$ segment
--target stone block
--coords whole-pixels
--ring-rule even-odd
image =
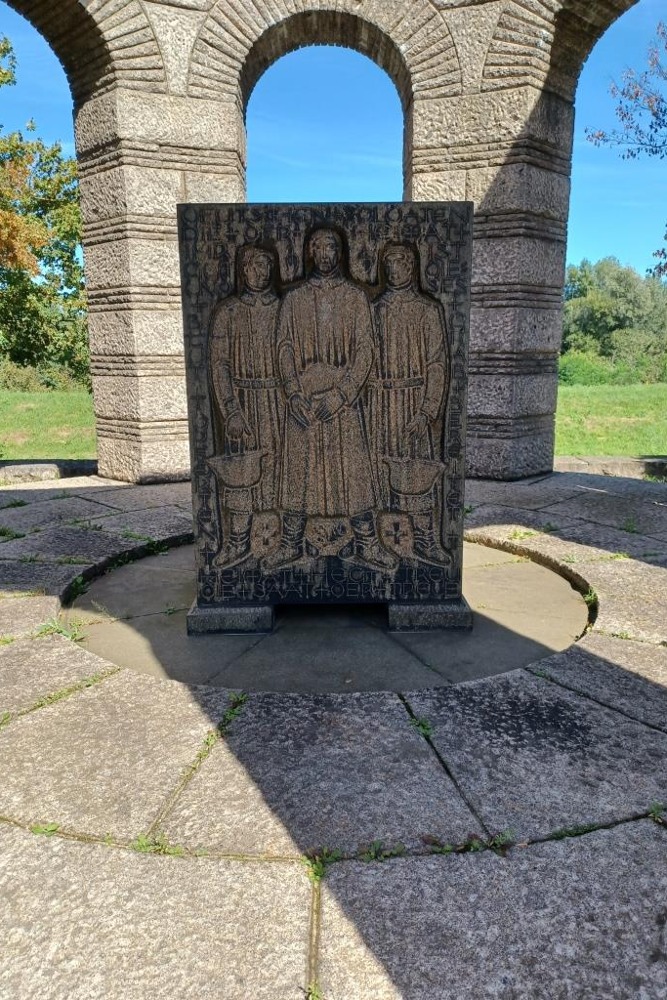
[[[534,669],[558,683],[654,728],[667,732],[667,649],[658,645],[611,637],[593,632],[587,634],[574,646],[565,652],[542,660]]]
[[[471,352],[515,352],[528,351],[551,353],[559,351],[562,338],[562,309],[537,309],[519,306],[511,307],[485,308],[475,305],[471,309],[471,335],[470,348]]]
[[[483,213],[531,213],[538,217],[563,222],[567,222],[570,188],[569,178],[561,173],[526,163],[510,163],[503,166],[471,169],[467,173],[467,197],[474,201],[477,211]]]
[[[174,233],[173,239],[165,236],[159,239],[149,239],[133,237],[122,239],[118,238],[89,246],[86,253],[86,277],[92,288],[107,289],[126,286],[172,287],[179,285],[178,247]]]
[[[501,239],[476,238],[473,247],[473,273],[475,286],[501,284],[547,286],[559,292],[563,282],[565,262],[565,244],[561,242],[523,237],[506,237]]]
[[[190,429],[192,443],[199,609],[230,609],[223,615],[190,613],[191,628],[210,628],[216,621],[235,630],[269,627],[271,615],[256,623],[257,605],[343,603],[428,604],[422,623],[435,621],[435,603],[445,606],[438,622],[461,622],[461,613],[449,610],[461,597],[463,446],[472,209],[468,203],[428,203],[376,205],[186,205],[179,212]],[[253,610],[245,624],[237,611],[245,605]],[[401,615],[401,628],[416,615]]]
[[[115,363],[114,355],[129,355],[133,365],[140,365],[139,355],[178,357],[182,356],[183,348],[182,316],[180,309],[168,309],[163,308],[154,310],[138,309],[127,312],[91,312],[89,319],[89,331],[91,354],[104,357],[109,356],[111,365]]]
[[[222,632],[233,634],[238,633],[266,633],[272,631],[274,622],[274,614],[272,605],[248,605],[241,607],[198,607],[195,601],[187,616],[187,628],[188,634],[193,635]]]
[[[470,374],[468,394],[469,412],[478,417],[496,417],[504,420],[510,418],[553,414],[556,408],[558,384],[556,375],[523,374],[509,371],[500,375]],[[485,360],[492,360],[492,356],[487,355]]]
[[[159,146],[164,145],[188,150],[228,150],[239,153],[245,163],[245,131],[241,111],[233,94],[228,101],[208,100],[120,87],[101,96],[92,98],[77,111],[75,118],[75,137],[79,157],[109,143],[126,140],[133,144],[151,144],[154,148],[156,167],[160,162]]]
[[[7,598],[0,588],[0,638],[15,638],[30,635],[45,622],[56,617],[60,609],[60,602],[57,597],[36,596]]]
[[[513,480],[551,472],[553,467],[554,441],[554,431],[537,427],[534,431],[518,424],[515,433],[511,436],[507,435],[507,425],[503,427],[503,436],[494,434],[493,429],[485,427],[478,430],[473,419],[469,419],[469,430],[466,448],[467,476],[503,480]]]
[[[427,631],[445,629],[471,629],[473,625],[472,611],[465,598],[453,601],[434,604],[405,604],[394,602],[388,605],[388,622],[390,630],[400,632]]]
[[[111,418],[137,422],[150,422],[185,421],[187,417],[187,399],[183,377],[171,376],[139,376],[130,374],[117,376],[111,375],[97,375],[95,379],[95,402],[98,418]],[[141,441],[142,448],[150,442]]]

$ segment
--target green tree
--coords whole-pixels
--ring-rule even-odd
[[[593,264],[586,260],[567,269],[565,292],[563,354],[587,355],[607,359],[610,365],[616,366],[618,378],[640,381],[657,381],[667,377],[667,285],[657,276],[642,277],[632,268],[623,266],[612,256]],[[601,373],[606,371],[611,378],[612,370],[608,365],[595,368]]]
[[[610,131],[587,129],[588,138],[596,145],[606,144],[620,147],[624,159],[634,159],[643,155],[664,159],[667,155],[667,43],[667,23],[660,22],[657,27],[656,38],[649,49],[647,68],[640,72],[629,68],[623,75],[621,84],[612,84],[611,93],[617,100],[616,114],[620,127]],[[667,249],[663,247],[654,252],[658,262],[653,272],[658,276],[667,276]]]
[[[84,280],[80,246],[81,228],[76,161],[65,156],[59,143],[48,145],[35,135],[35,124],[28,123],[26,130],[4,133],[0,125],[0,353],[17,364],[38,366],[48,362],[65,366],[78,378],[87,380],[89,367]],[[3,37],[0,41],[0,86],[14,85],[16,64],[10,41]]]

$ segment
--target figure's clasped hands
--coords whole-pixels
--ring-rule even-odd
[[[228,417],[226,430],[228,437],[234,440],[239,440],[244,437],[249,438],[249,443],[254,444],[254,436],[241,410],[237,409],[232,412]]]
[[[311,405],[307,398],[302,393],[293,393],[289,399],[289,408],[290,412],[295,419],[302,427],[307,428],[311,426],[312,412]]]
[[[408,437],[413,439],[422,437],[427,432],[429,425],[429,420],[425,413],[419,411],[406,427],[406,433]]]
[[[325,422],[331,419],[342,409],[346,402],[344,395],[339,389],[335,387],[327,390],[317,397],[314,409],[315,417],[320,421]]]

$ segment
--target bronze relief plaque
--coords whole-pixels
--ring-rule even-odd
[[[472,619],[461,593],[466,386],[471,257],[472,206],[468,203],[400,203],[392,204],[252,205],[180,205],[179,224],[197,571],[197,600],[188,618],[189,631],[265,631],[272,627],[274,605],[301,603],[387,603],[391,628],[468,627]]]

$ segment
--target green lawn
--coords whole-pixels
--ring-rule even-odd
[[[92,396],[86,392],[13,392],[0,390],[0,459],[75,459],[96,457],[95,429]]]
[[[559,391],[556,430],[556,455],[623,456],[667,456],[667,383],[646,385],[560,386]]]
[[[556,455],[625,455],[644,456],[667,455],[667,384],[622,386],[560,386],[557,418]],[[0,459],[47,459],[94,458],[96,454],[92,397],[85,392],[58,392],[28,393],[0,391]]]

